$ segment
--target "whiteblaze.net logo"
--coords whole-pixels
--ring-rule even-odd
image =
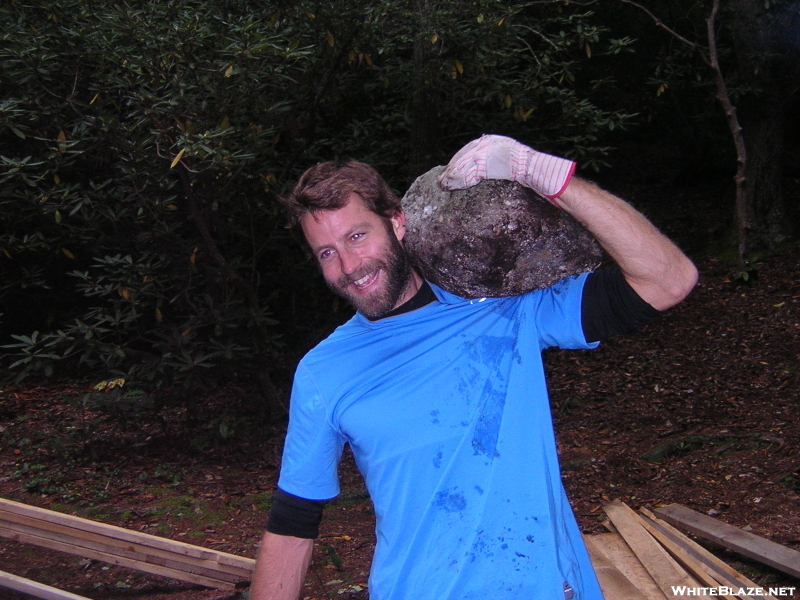
[[[764,597],[768,595],[776,597],[791,597],[795,595],[796,587],[777,587],[773,588],[747,587],[704,587],[672,586],[672,593],[677,596],[700,596],[721,597],[725,596],[754,597]]]

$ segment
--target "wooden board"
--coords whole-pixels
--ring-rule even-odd
[[[717,588],[722,582],[711,574],[704,568],[703,564],[688,552],[687,549],[667,535],[645,516],[637,515],[642,525],[670,554],[674,558],[686,569],[688,573],[709,588]],[[733,595],[720,595],[727,600],[737,600]]]
[[[667,552],[645,529],[638,520],[638,516],[628,507],[617,500],[604,506],[604,511],[619,531],[625,541],[631,548],[650,574],[666,598],[678,600],[678,596],[673,593],[673,586],[683,586],[691,588],[701,587],[698,583],[683,570]]]
[[[235,584],[212,578],[194,574],[181,570],[135,560],[85,548],[77,548],[70,544],[36,536],[30,534],[4,530],[0,527],[0,534],[13,540],[67,553],[104,562],[174,579],[217,589],[235,589]]]
[[[0,535],[27,543],[146,572],[219,589],[232,589],[249,581],[255,560],[204,548],[48,510],[0,498]]]
[[[204,560],[128,542],[120,544],[119,540],[97,534],[79,533],[68,528],[57,528],[48,523],[43,527],[34,519],[18,517],[16,521],[8,521],[0,511],[0,532],[7,537],[12,537],[18,534],[49,540],[74,548],[71,554],[83,555],[87,551],[170,567],[189,573],[193,573],[233,583],[249,580],[250,572],[238,569],[231,574],[231,567],[223,566],[212,560]]]
[[[27,579],[8,573],[0,571],[0,587],[10,589],[38,598],[45,600],[90,600],[90,599]]]
[[[756,588],[760,587],[742,574],[666,522],[662,520],[643,507],[640,511],[650,519],[654,527],[658,529],[665,535],[684,548],[689,555],[697,559],[709,574],[725,586],[737,589],[742,588]],[[746,600],[762,598],[773,599],[771,595],[761,596],[757,595],[751,596]]]
[[[692,510],[680,504],[673,504],[656,510],[656,514],[672,525],[682,528],[697,536],[714,542],[738,553],[768,565],[795,577],[800,577],[800,552],[785,547],[766,539]]]
[[[603,553],[602,546],[594,541],[591,536],[585,536],[584,539],[596,574],[602,591],[605,598],[616,600],[649,600],[620,570],[616,568],[609,558]]]
[[[619,571],[641,591],[648,600],[666,600],[666,598],[650,575],[621,536],[617,533],[591,535],[592,546],[601,550],[604,556],[610,560]],[[606,600],[615,600],[610,597]]]
[[[0,498],[0,513],[32,517],[43,523],[49,523],[74,528],[76,536],[84,535],[80,532],[96,533],[110,539],[121,542],[139,543],[153,548],[162,549],[175,554],[217,562],[222,565],[227,565],[239,568],[251,573],[255,560],[208,549],[177,541],[138,532],[127,529],[28,505]],[[14,517],[4,517],[12,521]]]

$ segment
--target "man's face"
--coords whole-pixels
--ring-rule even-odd
[[[359,196],[352,194],[346,205],[339,209],[306,214],[300,221],[307,241],[321,269],[328,286],[336,293],[348,300],[359,312],[372,319],[379,318],[409,299],[416,290],[412,284],[413,272],[407,255],[400,242],[405,234],[405,218],[402,212],[387,221],[367,208]]]

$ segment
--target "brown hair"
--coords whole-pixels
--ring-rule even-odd
[[[402,211],[400,199],[392,191],[374,168],[367,164],[353,160],[342,162],[322,162],[308,169],[301,177],[289,196],[279,200],[287,210],[288,226],[299,240],[306,242],[300,226],[300,221],[304,214],[343,208],[352,194],[358,195],[370,210],[387,219]]]

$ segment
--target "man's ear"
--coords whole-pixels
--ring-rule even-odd
[[[395,235],[399,241],[402,241],[406,233],[406,219],[405,214],[402,210],[398,210],[390,219]]]

